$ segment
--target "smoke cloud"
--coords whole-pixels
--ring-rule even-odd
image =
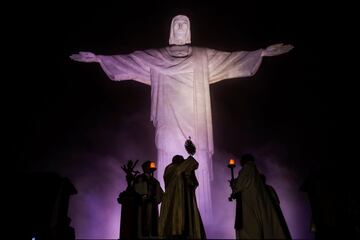
[[[143,161],[156,159],[155,148],[153,144],[152,126],[145,115],[133,113],[118,122],[100,122],[91,130],[86,130],[87,137],[89,142],[85,147],[65,147],[49,161],[48,166],[42,169],[56,171],[61,175],[70,179],[79,192],[70,198],[69,216],[73,219],[71,224],[75,229],[77,239],[115,239],[119,238],[121,207],[117,202],[117,198],[120,192],[125,190],[126,186],[125,174],[120,167],[129,160],[140,160],[136,169],[141,170],[140,166]],[[241,150],[241,152],[249,152],[254,154],[259,171],[266,175],[268,184],[273,186],[279,195],[281,207],[293,238],[300,238],[311,239],[310,226],[310,210],[305,194],[299,191],[302,179],[297,174],[295,170],[290,167],[290,161],[286,146],[276,143],[268,143]],[[233,153],[220,149],[216,149],[213,159],[214,169],[214,181],[212,182],[213,218],[203,220],[208,223],[205,227],[208,238],[235,238],[234,222],[235,218],[235,201],[230,202],[228,198],[231,192],[228,181],[230,177],[230,171],[227,167],[228,159],[233,158],[237,161],[236,175],[240,169],[238,161],[240,156],[239,152]]]

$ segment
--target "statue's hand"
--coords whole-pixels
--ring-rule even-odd
[[[285,45],[281,43],[279,44],[277,44],[271,45],[264,50],[263,49],[262,56],[275,56],[283,54],[288,52],[294,48],[294,46],[290,44]]]
[[[90,52],[80,52],[77,54],[73,54],[69,57],[73,60],[81,62],[99,62],[99,60],[96,55]]]

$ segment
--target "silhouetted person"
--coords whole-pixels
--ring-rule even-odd
[[[315,239],[356,239],[356,235],[359,236],[356,232],[356,228],[359,222],[356,225],[356,210],[359,215],[359,202],[355,203],[356,196],[353,193],[355,188],[359,189],[358,184],[354,184],[351,180],[352,176],[340,176],[337,168],[337,170],[323,168],[321,172],[314,172],[305,180],[300,189],[308,194],[309,201],[311,206],[313,230],[315,233]]]
[[[264,174],[260,174],[260,176],[268,192],[269,196],[270,196],[276,211],[278,215],[280,221],[283,228],[283,230],[286,235],[286,239],[291,239],[291,235],[289,230],[285,219],[280,206],[280,199],[276,191],[272,186],[267,184],[266,181],[266,177]]]
[[[231,182],[232,192],[232,197],[235,198],[241,192],[242,216],[236,216],[236,218],[242,218],[242,225],[240,229],[236,229],[236,239],[286,239],[286,235],[282,227],[274,206],[265,186],[262,180],[254,162],[254,157],[250,154],[244,154],[240,160],[240,164],[242,167],[237,178]]]
[[[198,186],[198,182],[195,175],[195,171],[199,165],[197,161],[190,155],[186,160],[181,155],[177,155],[172,158],[172,163],[167,166],[164,174],[165,192],[161,208],[159,223],[159,233],[161,237],[176,239],[205,239],[206,236],[201,217],[198,208],[196,199],[195,190]]]
[[[59,230],[59,236],[53,240],[74,240],[76,239],[75,234],[75,229],[70,225],[71,223],[71,218],[69,217],[67,217],[63,225]]]
[[[158,204],[162,201],[163,195],[163,190],[160,185],[159,181],[153,177],[152,171],[150,168],[151,161],[147,161],[142,164],[143,173],[136,177],[134,186],[135,190],[141,197],[141,201],[139,205],[138,216],[138,238],[152,238],[158,236],[158,220],[159,216],[158,209]]]
[[[71,230],[68,214],[69,205],[71,196],[77,194],[77,191],[71,180],[66,177],[63,177],[55,172],[31,172],[20,175],[15,189],[14,187],[15,192],[11,195],[15,198],[13,203],[16,203],[16,212],[12,215],[17,218],[10,222],[14,223],[17,231],[13,233],[14,237],[9,239],[28,239],[35,238],[41,240],[41,239],[60,240],[70,240],[75,238],[66,233]]]
[[[139,172],[134,170],[135,167],[138,161],[134,162],[130,159],[125,166],[124,164],[121,168],[122,168],[126,174],[127,187],[126,190],[120,193],[118,199],[117,198],[118,203],[122,205],[121,210],[120,235],[120,239],[136,239],[138,236],[138,207],[141,201],[141,196],[137,193],[136,193],[134,189],[134,185],[136,177]]]

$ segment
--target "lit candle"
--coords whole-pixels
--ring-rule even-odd
[[[151,162],[150,165],[150,169],[152,170],[156,170],[156,167],[155,162]]]
[[[235,160],[234,159],[230,159],[229,162],[229,167],[235,167]]]
[[[229,167],[231,171],[231,175],[230,186],[234,181],[234,169],[236,166],[235,161],[234,159],[230,159],[228,163],[228,169]],[[232,197],[231,196],[227,199],[230,201],[232,201]]]
[[[150,164],[149,168],[150,170],[150,174],[153,178],[153,174],[156,169],[156,167],[155,162],[151,161]]]
[[[235,164],[235,160],[234,159],[230,159],[228,164],[228,168],[230,168],[231,172],[231,179],[233,180],[234,179],[234,175],[233,170],[234,169],[236,165]]]

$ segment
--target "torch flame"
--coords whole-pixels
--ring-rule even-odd
[[[230,159],[229,161],[229,165],[230,165],[233,166],[231,165],[235,166],[235,160],[234,159]]]
[[[155,162],[151,162],[150,165],[150,169],[156,169],[156,167]]]

